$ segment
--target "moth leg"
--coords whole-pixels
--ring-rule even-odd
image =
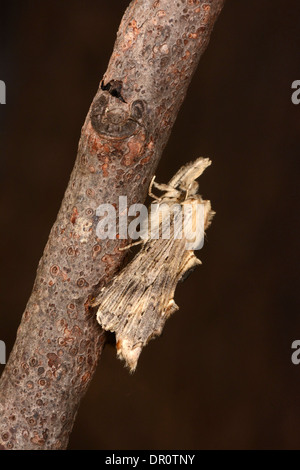
[[[180,196],[181,192],[172,186],[168,184],[159,184],[155,182],[153,182],[154,187],[163,192],[165,192],[161,199],[165,199],[176,200],[180,198]]]
[[[185,202],[187,200],[189,196],[189,192],[192,186],[192,184],[191,182],[188,186],[188,187],[185,194],[185,200],[184,198]]]
[[[121,247],[120,246],[119,251],[124,251],[132,247],[133,246],[135,246],[143,243],[145,241],[142,239],[140,240],[136,241],[138,242],[130,243],[131,244],[124,246],[126,247]]]
[[[155,175],[154,175],[150,183],[148,191],[148,195],[154,199],[160,201],[161,198],[160,198],[153,193],[152,190],[153,186],[155,185],[156,188],[156,183],[154,183],[155,177]]]
[[[148,191],[148,195],[154,199],[160,202],[163,199],[169,199],[171,200],[179,198],[180,194],[180,191],[175,189],[174,187],[168,184],[160,184],[155,182],[155,177],[154,175],[150,183]],[[153,186],[154,187],[160,191],[165,192],[164,196],[159,197],[155,195],[152,191]]]

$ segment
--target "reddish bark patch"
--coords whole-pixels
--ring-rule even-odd
[[[104,164],[103,164],[101,168],[102,168],[102,172],[104,177],[108,177],[109,173],[108,172],[108,164],[106,163]]]
[[[72,215],[70,220],[73,225],[75,224],[79,214],[78,213],[77,207],[74,207],[73,210]]]
[[[81,378],[81,382],[84,384],[86,384],[88,382],[91,375],[90,372],[86,372]]]
[[[58,356],[54,353],[49,353],[47,354],[48,362],[48,366],[52,368],[52,367],[56,369],[59,367],[61,362]]]

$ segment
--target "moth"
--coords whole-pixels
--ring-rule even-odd
[[[194,251],[203,243],[204,231],[210,224],[214,213],[211,209],[210,201],[202,199],[198,192],[199,185],[196,180],[211,163],[209,159],[201,157],[183,166],[179,170],[167,184],[159,184],[152,180],[149,189],[149,195],[155,200],[151,205],[153,210],[141,224],[140,239],[141,248],[130,263],[114,277],[108,285],[102,289],[92,304],[97,310],[97,320],[103,329],[115,333],[117,353],[118,357],[124,360],[132,373],[136,368],[138,359],[143,348],[152,338],[161,334],[166,321],[178,308],[174,300],[174,294],[178,282],[185,279],[191,270],[202,262],[195,256]],[[202,230],[195,232],[197,208],[201,208],[202,220]],[[161,192],[161,197],[156,196],[152,191],[154,187]],[[166,219],[172,224],[165,224]],[[188,207],[190,211],[184,211]]]

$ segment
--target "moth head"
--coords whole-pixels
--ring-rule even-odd
[[[179,188],[185,191],[189,186],[193,185],[206,168],[211,165],[211,161],[207,158],[200,157],[194,161],[188,163],[179,169],[179,170],[169,182],[168,184],[174,188]]]

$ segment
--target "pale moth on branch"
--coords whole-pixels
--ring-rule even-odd
[[[115,333],[118,358],[124,359],[130,370],[134,372],[141,351],[151,338],[161,334],[164,325],[169,316],[179,308],[174,301],[174,293],[178,282],[185,279],[189,272],[202,262],[195,256],[194,251],[202,247],[205,229],[209,226],[214,213],[211,209],[210,201],[202,199],[198,192],[198,184],[196,180],[211,163],[210,159],[200,158],[181,167],[168,184],[158,184],[152,180],[148,193],[156,200],[151,204],[148,218],[142,222],[140,234],[142,246],[140,250],[129,264],[104,288],[93,302],[93,306],[98,306],[97,320],[103,329]],[[162,192],[160,197],[155,196],[152,192],[153,187]],[[197,224],[201,218],[203,224]]]

